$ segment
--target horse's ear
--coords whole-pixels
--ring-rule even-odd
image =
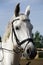
[[[16,17],[19,16],[20,8],[20,4],[19,2],[16,6],[15,11],[15,15]]]
[[[25,13],[25,15],[29,16],[30,12],[30,6],[27,6]]]

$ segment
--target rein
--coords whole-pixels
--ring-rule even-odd
[[[20,52],[20,48],[19,51],[13,50],[15,49],[11,50],[4,48],[0,48],[2,50],[6,50],[12,53],[13,55],[14,53],[19,54]]]

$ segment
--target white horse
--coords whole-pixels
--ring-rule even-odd
[[[33,43],[32,36],[32,29],[33,27],[31,23],[30,22],[29,16],[30,12],[30,10],[29,6],[27,7],[25,13],[23,14],[24,13],[20,14],[19,11],[20,13],[20,7],[18,3],[17,6],[16,6],[14,14],[10,21],[10,22],[7,27],[6,31],[2,40],[2,52],[1,50],[2,56],[2,60],[0,61],[0,65],[19,65],[21,55],[22,55],[23,52],[25,56],[27,56],[32,59],[35,57],[37,52],[36,51]]]

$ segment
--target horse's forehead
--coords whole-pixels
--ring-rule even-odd
[[[21,19],[19,20],[27,19],[27,16],[23,14],[22,14],[17,17],[13,16],[10,20],[11,22],[16,19]]]
[[[20,17],[18,18],[22,19],[20,20],[27,19],[27,16],[25,15],[20,15]]]

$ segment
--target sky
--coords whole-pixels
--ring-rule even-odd
[[[16,5],[18,4],[16,3],[20,3],[21,14],[23,11],[23,14],[25,10],[28,5],[30,5],[30,18],[31,22],[30,20],[31,24],[32,22],[33,28],[32,32],[35,33],[37,31],[39,31],[42,36],[43,34],[43,0],[0,0],[0,36],[2,36],[3,37],[6,27],[9,21],[14,14],[14,10]]]

